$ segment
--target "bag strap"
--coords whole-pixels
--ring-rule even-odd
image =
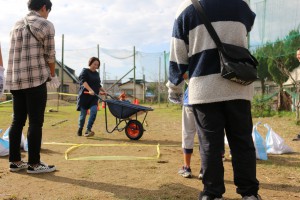
[[[30,33],[38,42],[39,43],[44,47],[43,43],[35,36],[31,30],[27,20],[28,19],[24,18],[24,22],[26,27]]]
[[[223,45],[219,37],[216,32],[211,23],[207,17],[204,11],[202,6],[198,0],[191,0],[191,1],[193,4],[194,8],[198,11],[198,15],[203,22],[206,28],[216,45],[219,50],[223,52]]]

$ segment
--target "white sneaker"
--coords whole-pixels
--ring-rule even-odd
[[[56,167],[53,165],[48,165],[42,162],[41,162],[35,166],[28,165],[27,173],[32,174],[45,173],[52,172],[56,170]]]
[[[261,200],[263,199],[259,196],[261,195],[257,195],[257,196],[256,198],[253,194],[252,196],[245,196],[241,199],[244,200]]]
[[[183,166],[182,169],[181,168],[178,172],[178,174],[185,178],[191,178],[192,176],[192,174],[191,169]]]
[[[94,132],[90,130],[86,130],[85,134],[83,135],[86,137],[91,137],[95,135],[95,133]]]
[[[203,179],[203,174],[201,172],[198,176],[198,179],[201,180]]]

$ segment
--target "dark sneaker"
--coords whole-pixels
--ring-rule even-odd
[[[21,163],[19,164],[12,162],[10,162],[10,164],[9,171],[14,172],[15,172],[19,171],[23,169],[27,169],[28,168],[28,164],[25,162],[21,161]]]
[[[183,166],[182,169],[181,168],[178,172],[178,174],[185,178],[191,178],[192,176],[191,168],[189,167],[187,167]]]
[[[241,199],[244,200],[262,200],[262,197],[261,199],[260,195],[255,196],[253,195],[251,196],[245,196]]]
[[[48,165],[42,162],[41,161],[38,165],[34,166],[29,165],[28,164],[27,173],[32,174],[45,173],[52,172],[56,170],[56,167],[53,165]]]
[[[95,133],[94,132],[90,130],[86,130],[85,134],[83,135],[86,137],[91,137],[95,135]]]
[[[79,136],[82,136],[82,128],[79,128],[77,132],[78,137]]]
[[[220,197],[222,198],[218,198],[205,195],[201,192],[200,192],[198,200],[224,200],[224,198]]]

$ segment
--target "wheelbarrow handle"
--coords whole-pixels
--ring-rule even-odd
[[[112,99],[116,99],[109,94],[107,93],[102,93],[100,92],[101,95],[106,95],[110,97]],[[104,100],[97,94],[93,94],[96,96],[102,101]],[[82,92],[85,94],[89,94],[89,92],[87,91]]]
[[[84,94],[89,94],[89,92],[88,91],[84,91]],[[107,93],[100,92],[101,95],[105,95]]]

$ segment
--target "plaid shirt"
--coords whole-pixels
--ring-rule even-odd
[[[37,37],[38,41],[34,38],[26,27],[23,19],[17,22],[13,28],[10,34],[11,40],[7,70],[6,85],[6,89],[11,90],[17,90],[29,88],[36,87],[46,82],[50,75],[50,70],[48,63],[55,63],[55,44],[54,40],[55,32],[53,24],[51,22],[40,16],[40,14],[35,11],[31,11],[26,17],[28,23],[33,34]]]

